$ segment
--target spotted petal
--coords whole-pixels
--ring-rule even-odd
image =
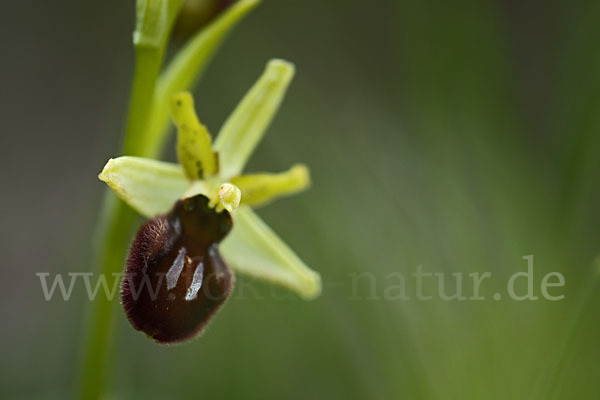
[[[234,226],[231,232],[220,245],[220,250],[223,256],[232,268],[238,272],[287,287],[306,299],[316,298],[321,293],[321,282],[320,275],[308,267],[283,241],[271,228],[247,206],[240,206],[234,214]]]

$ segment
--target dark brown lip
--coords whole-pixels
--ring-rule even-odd
[[[218,244],[232,229],[232,219],[227,211],[217,212],[208,206],[208,199],[201,195],[177,201],[169,213],[149,220],[138,231],[130,249],[125,277],[121,290],[122,303],[128,318],[134,328],[145,333],[159,343],[172,343],[184,341],[197,335],[226,300],[231,292],[234,280],[233,274],[222,258],[218,250]]]

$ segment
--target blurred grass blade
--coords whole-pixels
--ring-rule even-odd
[[[242,193],[241,203],[253,207],[265,205],[280,197],[297,193],[306,189],[310,184],[310,178],[308,169],[305,165],[299,164],[294,166],[287,171],[275,174],[267,173],[243,175],[232,178],[231,183],[239,187]]]
[[[240,206],[234,214],[234,228],[221,244],[220,249],[225,259],[235,271],[257,278],[287,287],[306,299],[316,298],[321,293],[321,282],[319,274],[312,270],[302,262],[296,254],[247,206]]]
[[[142,158],[125,156],[109,160],[100,174],[99,179],[105,182],[130,206],[146,217],[151,217],[168,212],[176,201],[181,197],[190,184],[186,178],[182,169],[179,165]]]
[[[222,127],[216,139],[214,149],[219,153],[220,167],[220,176],[226,179],[239,174],[243,169],[252,152],[262,137],[276,113],[294,74],[294,65],[282,60],[274,59],[267,64],[264,73],[244,97]]]
[[[187,177],[191,180],[201,179],[216,174],[218,167],[218,161],[216,155],[212,150],[212,139],[206,127],[200,123],[194,108],[194,102],[191,94],[186,92],[173,95],[171,99],[171,114],[178,131],[177,138],[177,153],[179,162],[182,166]]]
[[[214,53],[228,33],[247,13],[260,3],[260,0],[240,0],[228,8],[220,17],[196,34],[176,56],[161,75],[156,87],[151,122],[146,133],[154,145],[150,152],[157,152],[161,145],[168,130],[168,123],[169,103],[171,95],[191,88],[202,73]]]

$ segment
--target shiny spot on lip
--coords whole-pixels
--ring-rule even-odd
[[[204,272],[204,265],[203,260],[200,260],[193,275],[192,282],[190,286],[187,291],[185,298],[186,301],[191,301],[196,299],[199,291],[202,285]]]
[[[185,263],[185,258],[187,251],[185,247],[182,247],[179,252],[171,267],[168,271],[166,276],[167,284],[167,290],[171,290],[176,286]]]

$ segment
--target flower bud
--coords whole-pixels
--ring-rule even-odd
[[[173,34],[173,38],[178,41],[183,42],[214,19],[218,15],[228,7],[235,2],[233,0],[185,0],[183,4],[179,15],[174,27]]]

